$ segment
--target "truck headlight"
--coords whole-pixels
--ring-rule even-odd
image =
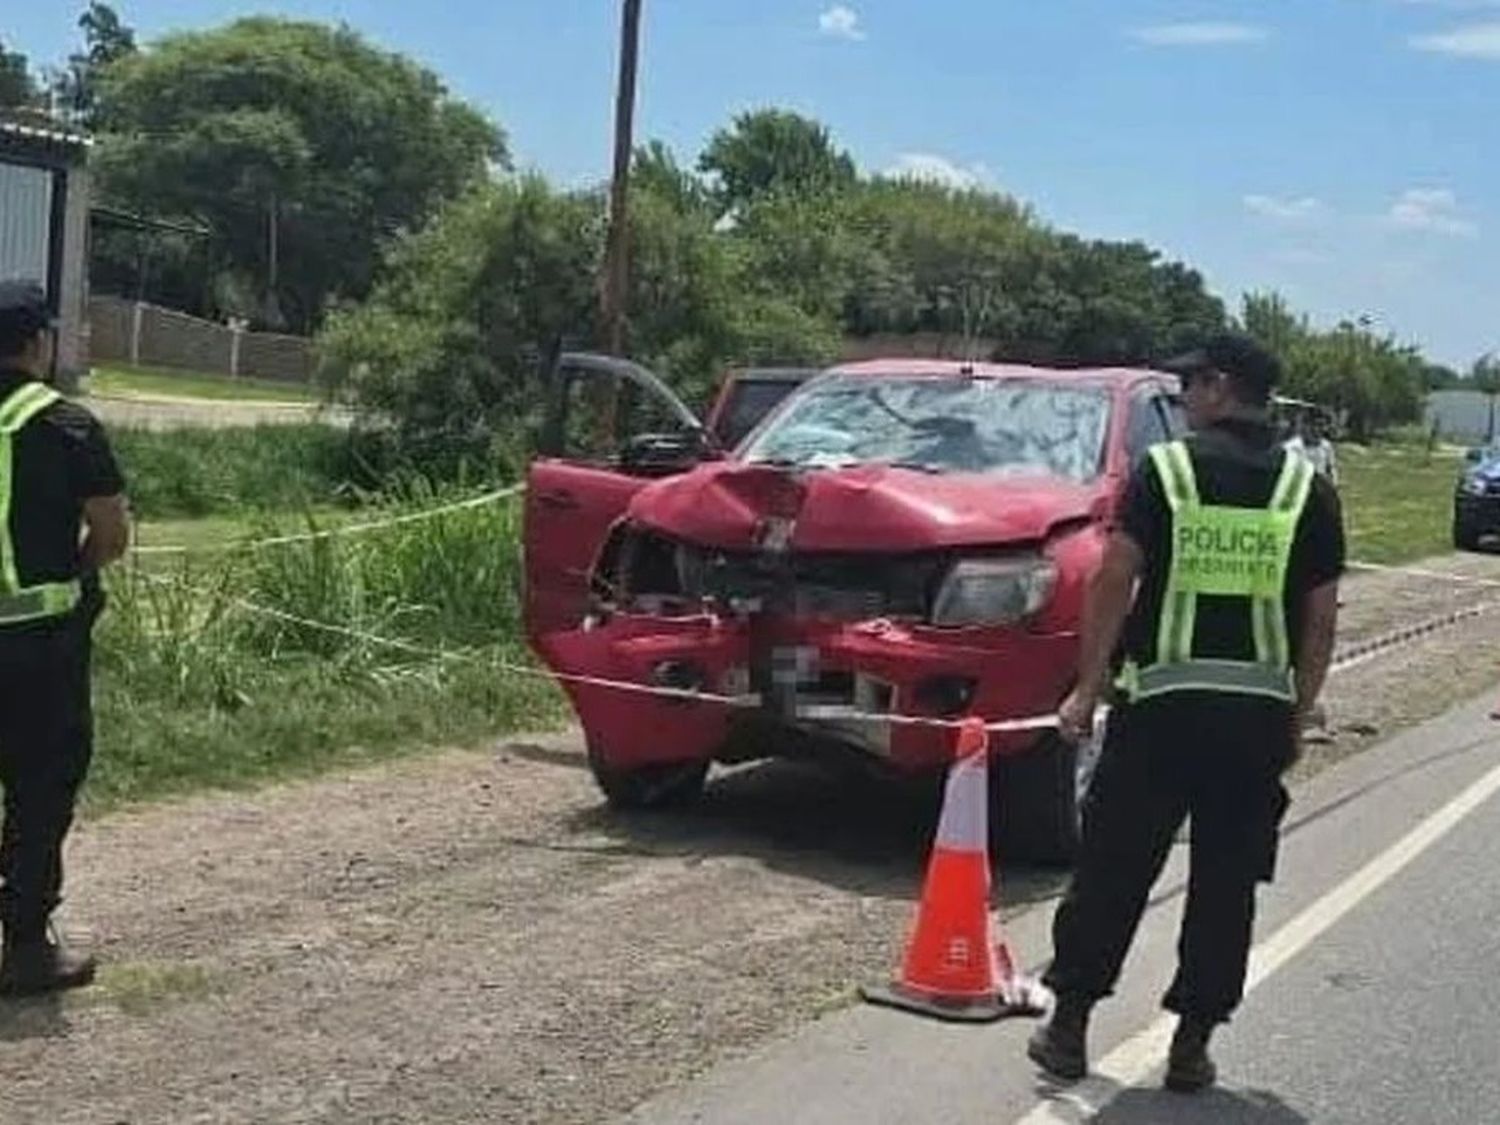
[[[1057,571],[1053,562],[1039,556],[1013,556],[1009,557],[964,559],[956,563],[946,577],[934,603],[933,624],[940,626],[1006,625],[1019,621],[1040,611],[1048,602],[1056,585]]]

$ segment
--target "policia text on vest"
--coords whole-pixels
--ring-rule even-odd
[[[1269,504],[1261,508],[1202,503],[1192,461],[1185,443],[1173,442],[1152,447],[1149,460],[1159,476],[1170,509],[1172,555],[1158,624],[1155,660],[1143,668],[1135,659],[1126,660],[1117,684],[1132,702],[1180,690],[1205,690],[1259,695],[1292,702],[1296,697],[1283,603],[1295,534],[1313,485],[1314,469],[1304,458],[1284,456]],[[1215,596],[1238,599],[1249,618],[1255,657],[1250,662],[1206,658],[1195,651],[1194,637],[1200,597]]]
[[[1254,526],[1236,528],[1205,523],[1194,526],[1186,521],[1177,531],[1175,548],[1180,558],[1178,574],[1183,581],[1195,585],[1200,593],[1236,593],[1247,587],[1262,588],[1273,586],[1279,576],[1278,560],[1283,552],[1282,541],[1275,532]]]

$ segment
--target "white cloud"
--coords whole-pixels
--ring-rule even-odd
[[[1292,222],[1309,220],[1321,214],[1324,209],[1322,203],[1314,197],[1281,198],[1260,194],[1246,194],[1242,200],[1245,208],[1254,214],[1277,221]]]
[[[1477,225],[1461,216],[1456,195],[1450,189],[1434,188],[1420,188],[1406,190],[1392,206],[1386,216],[1387,223],[1404,230],[1421,231],[1460,237],[1472,237],[1478,233]]]
[[[1269,33],[1265,28],[1246,24],[1218,22],[1184,22],[1158,25],[1134,29],[1129,34],[1138,41],[1153,46],[1212,46],[1246,44],[1262,42],[1269,38]]]
[[[895,179],[911,179],[934,183],[957,189],[966,189],[987,186],[993,183],[993,175],[990,169],[980,162],[966,167],[939,155],[927,153],[904,153],[897,156],[896,162],[884,173],[887,177]]]
[[[1440,33],[1412,37],[1409,42],[1415,49],[1469,58],[1500,61],[1500,21],[1472,25]]]
[[[855,10],[845,5],[836,5],[819,15],[819,27],[822,34],[830,37],[856,41],[863,40],[866,36],[859,24],[859,15]]]

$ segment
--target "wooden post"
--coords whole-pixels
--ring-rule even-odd
[[[624,322],[626,293],[628,285],[629,187],[633,147],[633,122],[638,55],[641,0],[624,0],[615,123],[614,155],[605,275],[601,296],[601,333],[605,350],[618,357],[624,353]]]

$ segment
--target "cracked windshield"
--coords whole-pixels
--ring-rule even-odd
[[[1001,382],[978,378],[886,380],[853,377],[830,379],[801,395],[746,451],[746,461],[826,468],[878,463],[936,473],[976,473],[1011,476],[1055,476],[1082,483],[1098,475],[1109,414],[1108,397],[1098,389]]]

